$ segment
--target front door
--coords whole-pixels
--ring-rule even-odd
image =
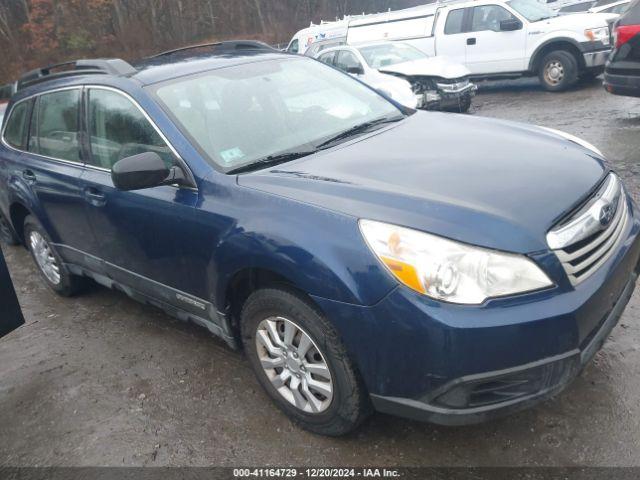
[[[502,6],[498,5],[484,5],[473,8],[470,30],[466,35],[466,64],[473,74],[488,74],[518,72],[526,70],[525,60],[526,40],[527,35],[521,21],[519,29],[511,31],[501,31],[501,21],[519,21],[514,15]]]
[[[207,306],[184,290],[191,277],[202,278],[203,272],[192,272],[193,263],[188,260],[194,255],[192,230],[195,220],[195,209],[198,199],[197,190],[164,186],[129,192],[119,191],[114,187],[111,176],[111,168],[120,159],[150,151],[157,152],[169,167],[179,161],[155,126],[148,120],[139,106],[121,92],[111,89],[94,87],[87,90],[87,125],[91,163],[82,178],[83,193],[87,199],[87,213],[97,240],[97,249],[90,253],[104,261],[105,273],[114,280],[135,289],[139,293],[158,299],[203,317]]]

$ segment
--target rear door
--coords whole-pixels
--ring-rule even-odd
[[[443,10],[438,18],[438,23],[444,22],[444,27],[440,27],[441,29],[436,36],[436,52],[438,56],[445,56],[457,63],[466,64],[467,43],[466,27],[467,19],[471,11],[469,8],[458,8],[460,9]]]
[[[473,7],[469,31],[466,35],[466,64],[473,74],[488,74],[514,72],[520,72],[526,70],[525,59],[527,32],[522,22],[512,13],[502,6],[491,4]],[[520,28],[513,31],[501,31],[501,25],[502,21],[520,21]]]
[[[84,161],[80,141],[80,124],[82,97],[83,91],[81,87],[74,87],[42,94],[34,99],[26,150],[14,165],[14,175],[19,178],[21,183],[33,192],[37,199],[35,212],[65,261],[73,263],[83,263],[83,257],[80,253],[93,247],[94,238],[88,223],[85,210],[85,201],[80,188],[80,177],[84,168]]]

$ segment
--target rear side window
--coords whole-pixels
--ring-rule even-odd
[[[74,89],[44,94],[38,97],[34,113],[29,143],[29,151],[38,154],[53,158],[74,162],[81,162],[79,135],[79,110],[81,94],[80,89]]]
[[[124,158],[147,152],[155,152],[160,156],[168,167],[175,165],[175,157],[166,143],[138,107],[123,95],[110,90],[92,89],[89,93],[89,122],[91,157],[91,163],[95,166],[110,170],[115,163]]]
[[[288,48],[288,52],[293,53],[298,53],[299,51],[299,41],[300,40],[296,39],[294,40],[293,40]]]
[[[446,21],[444,33],[447,34],[457,34],[462,33],[463,29],[463,25],[464,15],[465,9],[457,9],[449,12],[448,16]]]
[[[7,121],[6,128],[4,134],[5,141],[11,146],[18,149],[24,149],[27,125],[27,119],[30,102],[28,101],[24,101],[17,104],[13,109],[10,116]]]

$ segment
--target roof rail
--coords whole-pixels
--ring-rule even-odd
[[[167,51],[148,57],[148,59],[153,59],[165,56],[169,56],[175,54],[185,52],[192,50],[211,48],[213,54],[227,53],[248,50],[252,50],[275,51],[275,49],[263,42],[248,40],[238,40],[234,41],[227,41],[194,45],[180,48]]]
[[[127,76],[135,74],[137,70],[124,60],[118,59],[83,59],[74,61],[56,64],[33,70],[22,75],[17,83],[17,91],[32,85],[56,79],[80,75],[95,74],[108,74],[118,76]]]

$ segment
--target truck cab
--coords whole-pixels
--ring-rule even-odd
[[[547,7],[537,2],[529,0],[494,1],[454,3],[440,8],[434,31],[436,53],[453,58],[466,65],[475,76],[490,77],[507,75],[538,74],[544,86],[550,90],[562,90],[575,82],[581,76],[600,74],[610,49],[607,21],[611,15],[603,14],[579,14],[568,16],[559,16]]]

